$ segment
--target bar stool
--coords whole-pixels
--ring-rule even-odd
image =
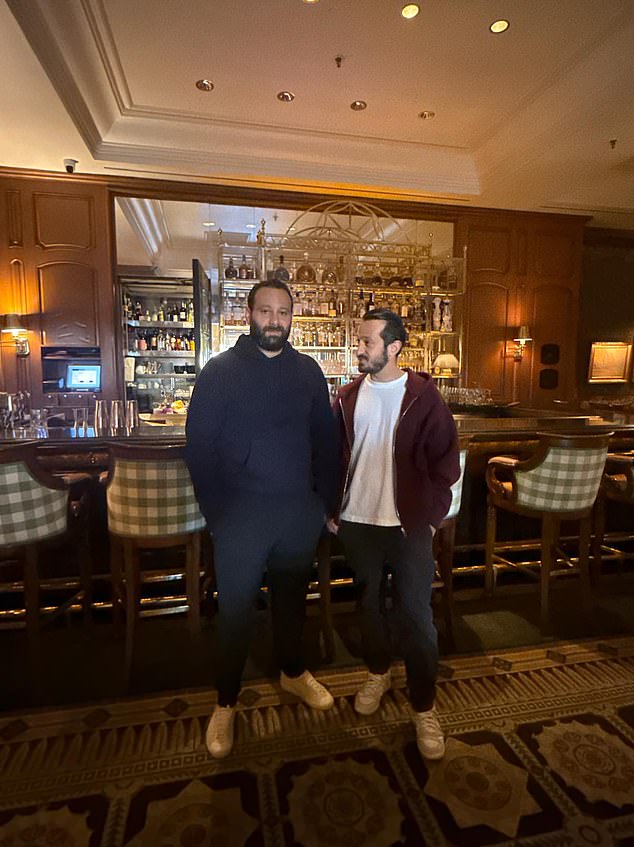
[[[85,620],[90,617],[91,575],[87,535],[82,524],[82,520],[90,478],[89,474],[72,474],[66,479],[52,476],[37,463],[35,442],[0,448],[0,559],[21,561],[23,568],[23,586],[25,602],[25,621],[29,652],[34,669],[40,664],[40,628],[68,610],[76,602],[82,602]],[[43,615],[40,606],[40,596],[43,585],[48,589],[56,588],[40,578],[40,554],[46,549],[63,540],[69,540],[77,553],[79,576],[79,584],[76,591],[52,611]]]
[[[447,642],[452,649],[455,645],[453,626],[453,612],[454,608],[453,589],[453,564],[456,524],[461,505],[463,485],[468,447],[470,436],[461,435],[459,439],[460,452],[459,456],[460,466],[460,477],[451,487],[452,498],[449,510],[439,527],[434,538],[434,551],[437,569],[437,574],[432,587],[440,592]]]
[[[612,434],[571,436],[537,432],[539,442],[536,451],[531,457],[522,461],[512,456],[496,456],[489,460],[486,475],[488,489],[485,574],[487,592],[492,593],[495,588],[497,565],[525,568],[497,555],[496,532],[497,508],[538,519],[542,522],[540,571],[542,627],[548,623],[550,578],[573,572],[579,573],[585,609],[591,613],[589,562],[592,511],[601,481],[607,453],[609,439]],[[558,548],[561,520],[580,520],[579,553],[576,564]]]
[[[612,453],[608,455],[599,493],[596,503],[594,516],[593,559],[593,577],[596,583],[601,573],[602,551],[618,559],[630,558],[634,555],[612,546],[605,547],[605,522],[606,500],[609,500],[634,506],[634,451],[626,453]],[[628,541],[634,539],[634,534],[630,533],[625,536]]]
[[[142,579],[139,556],[142,549],[185,547],[185,578],[190,634],[195,637],[200,631],[200,580],[201,534],[205,529],[205,521],[199,510],[188,470],[183,459],[183,448],[179,446],[145,446],[114,443],[109,445],[110,463],[106,484],[108,527],[111,545],[111,569],[113,584],[113,610],[117,626],[120,607],[125,605],[126,617],[125,642],[125,662],[126,680],[130,677],[140,598],[139,591]],[[121,554],[123,554],[123,574],[121,567]]]

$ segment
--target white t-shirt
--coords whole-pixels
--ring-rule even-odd
[[[367,375],[360,386],[354,413],[354,437],[349,474],[349,483],[340,518],[346,521],[383,526],[400,526],[395,502],[393,446],[395,429],[404,397],[407,373],[398,378],[389,382],[377,382]]]

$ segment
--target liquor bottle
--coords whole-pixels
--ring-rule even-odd
[[[138,349],[141,351],[146,351],[148,348],[147,341],[144,330],[143,332],[139,333],[139,344]]]
[[[338,282],[338,277],[336,268],[331,264],[327,264],[323,270],[321,276],[321,282],[325,285],[336,285]]]
[[[194,323],[194,305],[193,300],[189,300],[187,306],[187,322]]]
[[[187,318],[187,306],[185,301],[181,301],[179,311],[178,320],[181,322],[186,322]]]
[[[275,269],[272,277],[276,280],[287,283],[290,279],[290,275],[288,270],[284,264],[284,256],[280,254],[279,259],[279,265]]]
[[[368,312],[376,310],[376,306],[374,298],[374,292],[370,291],[368,300],[367,309]]]
[[[322,288],[319,293],[319,315],[326,317],[329,315],[329,302],[326,290]]]
[[[165,322],[165,310],[166,302],[164,298],[161,298],[157,314],[157,318],[159,322]]]
[[[296,281],[303,283],[311,283],[316,281],[316,276],[314,268],[308,263],[308,254],[304,253],[304,262],[298,269],[296,275]]]
[[[234,266],[233,262],[233,258],[229,257],[228,265],[225,269],[225,279],[236,279],[238,276],[238,270]]]
[[[335,290],[331,288],[328,307],[328,313],[329,317],[333,318],[337,316],[337,302]]]
[[[242,256],[242,261],[238,268],[238,279],[248,279],[249,269],[247,263],[246,256],[244,253]]]
[[[362,289],[360,289],[356,305],[355,312],[357,318],[361,318],[365,315],[366,311],[366,305],[365,300],[364,293]]]

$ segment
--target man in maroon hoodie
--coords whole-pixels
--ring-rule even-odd
[[[328,528],[339,536],[359,590],[363,655],[369,671],[367,680],[355,697],[355,710],[362,714],[371,714],[379,708],[382,695],[390,688],[390,636],[382,597],[385,565],[391,569],[394,617],[399,630],[397,648],[404,658],[419,751],[427,759],[440,759],[444,754],[444,739],[434,706],[438,656],[437,637],[430,604],[434,569],[432,537],[451,504],[451,486],[459,477],[459,452],[456,428],[451,414],[429,375],[399,369],[398,357],[407,337],[401,318],[386,309],[367,312],[360,325],[357,352],[360,377],[339,390],[334,409],[341,430],[342,478],[338,515],[328,522]]]

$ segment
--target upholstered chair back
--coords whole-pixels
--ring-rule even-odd
[[[62,482],[53,478],[46,480],[47,474],[39,473],[26,447],[21,446],[17,448],[8,448],[0,451],[0,547],[29,544],[45,540],[64,533],[67,529],[68,511],[68,490]]]
[[[142,456],[142,448],[126,451],[121,448],[113,450],[107,493],[108,524],[110,532],[125,537],[159,537],[197,532],[205,528],[205,521],[198,507],[188,469],[179,448],[167,447],[163,448],[151,448]]]
[[[595,501],[600,485],[607,454],[607,446],[585,448],[548,445],[541,462],[533,468],[525,470],[518,466],[515,471],[516,493],[516,505],[538,511],[572,512],[590,508]]]
[[[451,487],[452,498],[450,507],[445,519],[446,520],[454,518],[458,515],[461,504],[464,477],[466,462],[467,450],[466,447],[460,450],[460,477]]]

